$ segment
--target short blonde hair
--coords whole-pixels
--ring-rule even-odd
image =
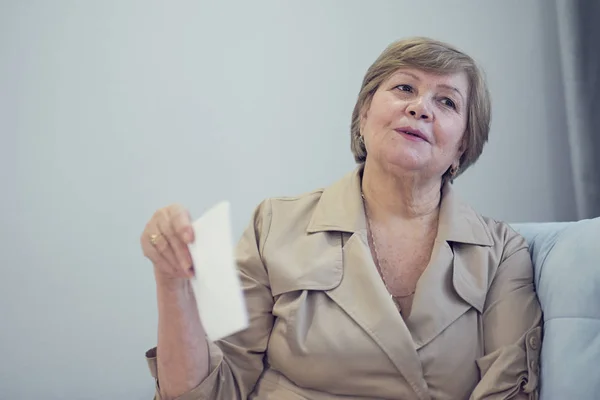
[[[400,68],[414,68],[438,74],[448,74],[460,72],[465,72],[469,83],[467,125],[462,144],[464,152],[461,157],[459,170],[452,178],[448,170],[444,175],[444,179],[454,178],[462,173],[479,158],[488,139],[491,117],[491,102],[489,92],[482,72],[473,59],[456,48],[448,44],[425,37],[414,37],[394,42],[389,45],[370,67],[364,77],[357,101],[352,114],[351,131],[351,149],[357,163],[362,163],[366,161],[367,153],[364,143],[361,139],[360,128],[361,115],[370,105],[372,99],[379,86]]]

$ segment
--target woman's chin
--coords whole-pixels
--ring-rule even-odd
[[[398,169],[402,171],[411,172],[417,172],[421,170],[425,169],[426,165],[425,160],[421,157],[419,157],[414,154],[407,154],[395,154],[385,158],[386,159],[388,166],[394,169]]]

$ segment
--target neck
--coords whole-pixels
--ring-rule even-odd
[[[373,218],[382,221],[399,220],[408,221],[426,221],[437,219],[441,196],[441,180],[425,181],[417,176],[410,175],[402,176],[388,171],[373,163],[366,161],[362,179],[362,188],[365,199]]]

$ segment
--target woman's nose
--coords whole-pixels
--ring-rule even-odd
[[[431,111],[425,105],[423,100],[409,104],[407,108],[407,112],[414,118],[419,119],[429,120],[432,118]]]

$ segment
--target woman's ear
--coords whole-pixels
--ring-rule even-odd
[[[359,126],[360,130],[359,131],[361,135],[363,135],[364,129],[365,123],[366,125],[367,113],[367,109],[366,105],[362,107],[359,116]]]
[[[455,162],[459,163],[463,156],[466,151],[467,147],[467,142],[466,137],[467,133],[466,131],[463,135],[463,137],[460,142],[459,146],[457,150],[457,161]]]
[[[368,114],[372,100],[371,98],[366,98],[360,109],[359,118],[360,123],[359,124],[362,133],[362,130],[366,124],[367,118],[368,118]]]

